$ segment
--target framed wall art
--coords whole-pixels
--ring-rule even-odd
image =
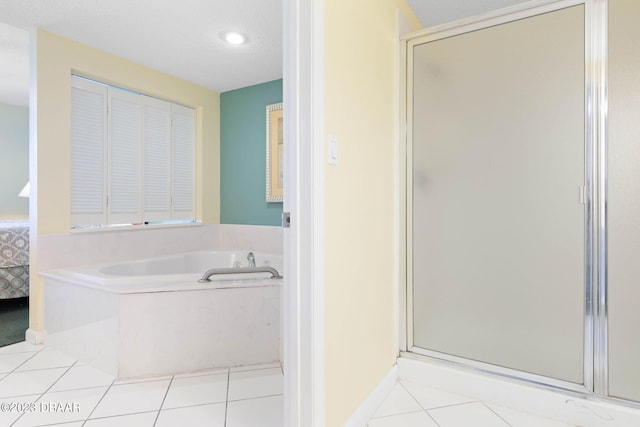
[[[284,152],[283,105],[282,103],[268,105],[266,108],[266,202],[283,202],[283,158]]]

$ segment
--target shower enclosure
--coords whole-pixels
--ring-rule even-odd
[[[532,1],[485,16],[414,33],[405,38],[407,143],[406,148],[406,323],[403,350],[541,384],[633,403],[640,400],[640,345],[635,328],[640,322],[640,230],[640,73],[640,2],[634,0]]]

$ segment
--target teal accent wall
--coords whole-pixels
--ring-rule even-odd
[[[222,93],[220,97],[220,119],[221,139],[220,143],[221,167],[221,212],[220,221],[224,224],[281,225],[282,203],[269,203],[265,202],[266,174],[266,105],[283,102],[282,79]]]
[[[29,199],[17,196],[29,179],[29,108],[0,103],[0,220],[13,219],[27,219],[29,215]]]

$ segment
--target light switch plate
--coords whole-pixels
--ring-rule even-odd
[[[328,155],[328,164],[333,165],[337,165],[338,159],[338,141],[336,136],[330,135],[329,134]]]

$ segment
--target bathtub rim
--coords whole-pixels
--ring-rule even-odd
[[[234,279],[233,276],[220,277],[209,283],[197,283],[203,273],[148,274],[144,275],[113,275],[102,273],[101,269],[110,266],[152,260],[168,259],[183,255],[213,252],[218,253],[245,253],[251,251],[223,249],[219,250],[207,250],[189,251],[144,258],[121,261],[97,263],[63,268],[40,272],[41,276],[71,284],[116,294],[133,294],[163,292],[177,292],[216,289],[233,289],[272,286],[281,286],[284,279],[269,278],[269,273],[262,273],[260,277]],[[254,252],[275,257],[281,258],[281,255],[261,252]]]

